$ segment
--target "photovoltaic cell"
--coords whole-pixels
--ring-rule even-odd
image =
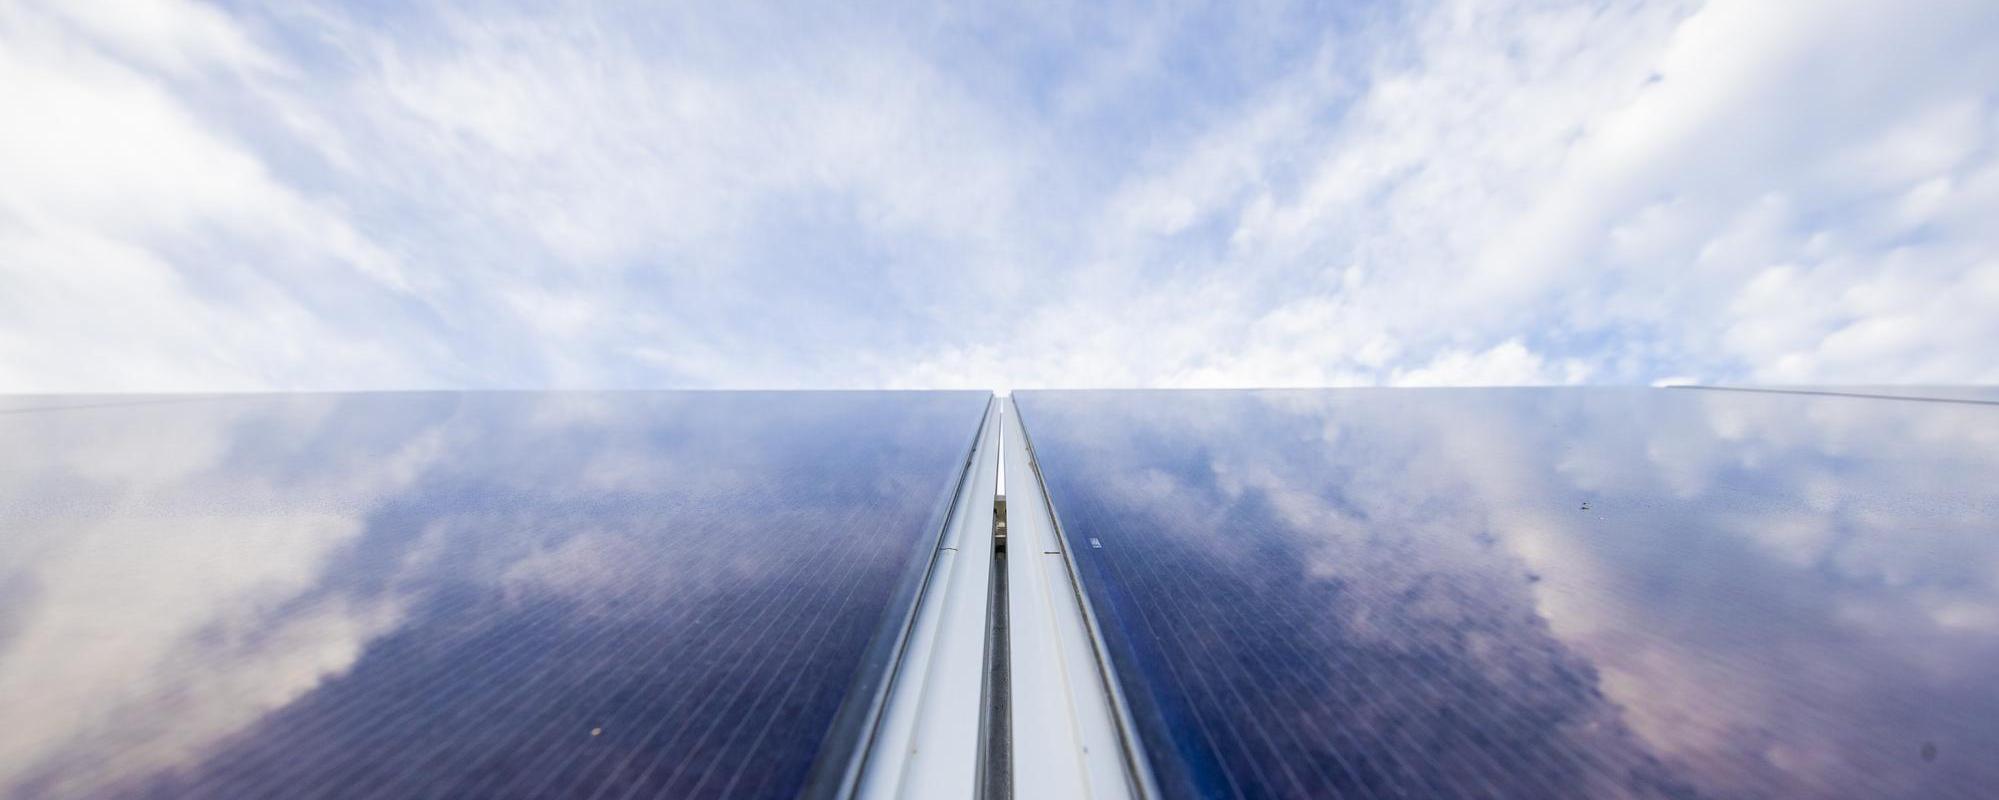
[[[854,751],[989,399],[985,393],[859,393],[394,394],[242,397],[149,403],[34,402],[0,420],[0,719],[0,795],[11,797],[572,797],[792,796],[829,790]]]
[[[1693,390],[1556,389],[1213,392],[1019,392],[1016,402],[1147,762],[1165,795],[1174,796],[1988,798],[1999,779],[1999,444],[1999,406],[1865,397]]]

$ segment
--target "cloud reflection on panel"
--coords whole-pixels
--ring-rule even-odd
[[[981,399],[747,395],[403,395],[231,399],[0,416],[0,445],[11,452],[0,487],[9,538],[0,575],[0,708],[0,794],[214,796],[277,792],[300,796],[457,792],[526,795],[548,786],[748,793],[784,791],[804,776],[886,605],[914,543],[976,422]],[[808,674],[766,694],[758,676],[783,670]],[[802,740],[779,723],[805,724]],[[776,649],[761,634],[791,637]]]
[[[363,534],[368,509],[405,487],[436,458],[441,407],[345,434],[339,448],[312,446],[340,424],[341,404],[321,396],[280,403],[155,401],[117,407],[14,413],[0,418],[0,447],[11,455],[0,464],[0,552],[0,616],[0,702],[9,723],[0,729],[0,785],[62,796],[103,790],[123,777],[196,758],[205,746],[350,666],[365,641],[394,624],[401,612],[395,597],[303,597],[314,589],[328,560]],[[309,474],[265,470],[309,455],[320,462]],[[288,431],[285,437],[253,436],[256,431]]]
[[[1021,395],[1021,404],[1055,503],[1075,547],[1162,781],[1187,793],[1320,795],[1336,788],[1373,796],[1968,797],[1999,781],[1999,687],[1990,667],[1999,661],[1999,410],[1986,406],[1642,390]]]

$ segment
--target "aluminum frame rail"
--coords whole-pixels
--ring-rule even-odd
[[[1147,765],[1125,721],[1128,716],[1104,656],[1087,598],[1081,593],[1016,405],[1002,396],[985,421],[929,573],[852,795],[864,798],[1028,798],[1109,800],[1157,795]],[[995,540],[1001,499],[1006,499],[1006,537]],[[998,495],[1002,470],[1010,499]]]
[[[981,782],[982,747],[987,709],[983,689],[988,657],[986,652],[990,589],[993,576],[995,503],[1000,443],[1000,417],[997,398],[984,421],[925,582],[904,648],[892,675],[883,711],[867,749],[854,795],[865,798],[974,797]]]
[[[1011,645],[1012,787],[1016,796],[1028,798],[1117,798],[1157,796],[1144,758],[1123,720],[1129,718],[1099,641],[1094,615],[1080,589],[1031,447],[1027,429],[1010,397],[1003,402],[1007,421],[1005,459],[1009,514],[1008,598]]]

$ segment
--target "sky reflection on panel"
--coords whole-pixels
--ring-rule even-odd
[[[1394,796],[1971,797],[1998,783],[1999,681],[1999,407],[1856,398],[1685,391],[1593,389],[1138,393],[1018,392],[1023,418],[1155,767],[1171,793]]]
[[[794,795],[825,746],[838,747],[834,715],[870,671],[871,643],[906,597],[911,568],[933,537],[987,398],[981,393],[304,394],[65,409],[0,416],[0,592],[0,795],[237,796],[282,790],[290,796],[398,796],[427,792],[517,795],[547,791]]]

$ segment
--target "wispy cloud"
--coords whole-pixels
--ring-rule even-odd
[[[1351,8],[1050,6],[1024,11],[811,10],[604,3],[580,9],[204,5],[180,0],[103,4],[22,1],[0,11],[0,376],[3,390],[492,386],[1255,385],[1703,380],[1796,382],[1999,381],[1999,172],[1999,8],[1983,2],[1439,3]]]

